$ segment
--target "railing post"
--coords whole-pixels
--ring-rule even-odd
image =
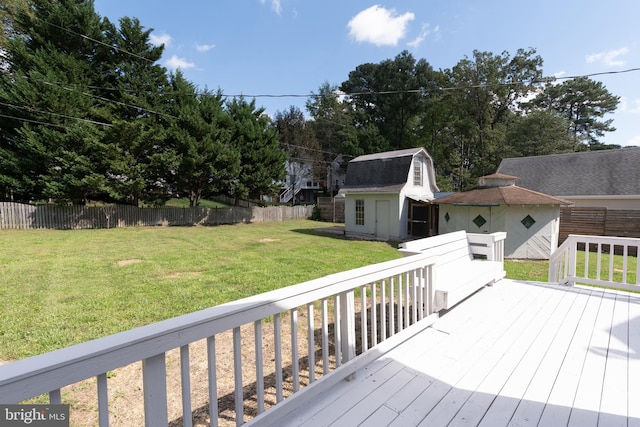
[[[569,254],[568,267],[568,274],[569,278],[567,283],[572,286],[575,285],[575,280],[577,269],[577,240],[572,240],[571,244],[568,249]]]
[[[341,354],[341,362],[345,363],[355,358],[355,348],[356,344],[355,333],[355,327],[354,323],[355,319],[355,303],[353,290],[340,293],[340,302]]]
[[[142,361],[143,377],[145,426],[150,427],[168,425],[167,402],[166,369],[165,353],[161,354],[146,359]]]

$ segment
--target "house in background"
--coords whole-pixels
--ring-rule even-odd
[[[422,237],[437,234],[437,206],[429,204],[438,190],[435,179],[433,160],[423,147],[359,156],[348,163],[344,186],[340,190],[340,194],[345,196],[345,234],[352,237],[369,238],[380,240],[405,240],[411,237]]]
[[[612,210],[640,210],[640,147],[572,153],[530,157],[503,159],[497,170],[497,173],[518,176],[518,186],[572,201],[575,207],[602,207]]]
[[[316,179],[314,175],[313,164],[311,161],[298,161],[286,160],[285,165],[286,175],[285,180],[282,184],[282,189],[278,200],[283,203],[303,204],[316,202],[318,193],[322,190],[321,184]]]
[[[530,259],[548,259],[558,245],[560,220],[560,206],[571,204],[568,200],[558,198],[520,187],[515,185],[517,177],[501,174],[494,174],[479,178],[479,184],[477,188],[436,199],[434,203],[440,204],[439,233],[442,234],[455,231],[464,230],[470,233],[490,233],[502,231],[507,233],[503,255],[507,258]]]

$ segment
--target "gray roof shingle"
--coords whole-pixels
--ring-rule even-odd
[[[503,159],[498,168],[497,173],[518,176],[517,185],[535,191],[556,196],[592,196],[615,195],[640,195],[640,147],[572,153],[541,156]]]
[[[357,157],[349,162],[344,185],[341,190],[376,191],[388,191],[393,192],[401,190],[407,181],[412,162],[413,156],[424,150],[420,148],[412,148],[414,149],[401,150],[365,155]]]

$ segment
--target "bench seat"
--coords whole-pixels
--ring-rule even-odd
[[[469,242],[476,236],[480,236],[489,242],[502,241],[506,237],[506,233],[494,233],[494,235],[475,235],[469,234],[464,231],[458,231],[437,236],[401,243],[399,249],[405,256],[428,253],[437,256],[437,260],[434,266],[433,285],[433,311],[447,310],[463,300],[484,286],[490,285],[505,277],[502,255],[494,257],[495,251],[485,245]],[[488,259],[478,259],[474,252],[484,255]],[[428,301],[429,296],[425,295],[423,301]]]

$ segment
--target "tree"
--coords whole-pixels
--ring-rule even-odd
[[[360,142],[363,153],[367,153],[392,149],[410,148],[416,145],[415,129],[416,117],[424,111],[424,101],[435,88],[435,75],[431,66],[423,59],[417,61],[408,51],[403,51],[392,60],[385,60],[378,64],[367,63],[357,66],[355,70],[350,72],[348,80],[341,84],[340,90],[346,93],[348,101],[354,111],[354,125],[358,130],[362,130],[365,140]]]
[[[531,107],[548,109],[556,112],[567,121],[568,131],[572,136],[574,151],[580,151],[585,145],[591,147],[600,144],[599,138],[603,136],[605,132],[610,132],[616,130],[612,125],[613,119],[601,120],[606,114],[615,111],[619,102],[619,98],[611,94],[601,82],[597,82],[585,77],[574,78],[557,85],[549,85],[529,104]]]
[[[567,131],[567,125],[565,120],[554,112],[547,110],[535,110],[527,114],[515,116],[509,124],[506,136],[505,148],[503,157],[516,157],[537,156],[569,152],[573,150],[573,144],[572,139]]]
[[[76,0],[32,0],[29,10],[18,10],[13,17],[13,27],[28,35],[8,37],[5,70],[0,77],[0,110],[4,116],[1,124],[3,128],[0,144],[0,176],[6,192],[24,200],[50,198],[58,200],[83,202],[102,193],[104,184],[96,176],[95,160],[103,150],[101,135],[107,125],[100,121],[98,101],[80,90],[94,83],[97,72],[95,40],[102,40],[100,18],[93,9],[93,3]]]
[[[291,106],[289,110],[284,112],[277,111],[274,118],[274,124],[278,132],[280,146],[282,150],[288,154],[288,168],[287,172],[291,174],[290,179],[290,185],[295,186],[297,182],[302,180],[304,174],[312,173],[315,181],[321,181],[325,178],[326,174],[325,162],[323,152],[317,139],[314,130],[306,120],[301,110],[295,106]],[[308,171],[310,165],[312,170]]]
[[[445,94],[445,101],[450,111],[447,126],[450,130],[449,140],[455,147],[455,157],[457,164],[452,164],[452,171],[456,176],[455,180],[462,190],[473,185],[475,178],[495,171],[501,156],[508,122],[519,108],[519,101],[535,89],[534,83],[542,74],[541,70],[542,60],[533,49],[527,50],[520,49],[513,57],[507,52],[498,55],[488,52],[473,51],[473,57],[463,59],[450,70],[445,71],[450,89]]]
[[[161,205],[168,197],[169,173],[176,164],[172,148],[166,145],[166,130],[170,117],[166,112],[166,93],[169,87],[165,68],[157,64],[164,48],[152,45],[150,41],[151,29],[145,29],[138,20],[126,17],[121,19],[119,29],[105,19],[104,29],[109,45],[115,47],[102,52],[101,68],[99,90],[100,99],[107,100],[104,109],[105,119],[114,124],[107,133],[108,155],[104,160],[104,167],[108,182],[109,195],[116,201],[137,206],[141,201]]]
[[[263,195],[273,195],[278,187],[277,183],[283,179],[285,175],[284,163],[287,155],[279,148],[277,129],[271,125],[269,117],[264,113],[264,108],[257,108],[254,100],[247,102],[243,97],[233,99],[227,103],[227,110],[230,117],[230,135],[231,143],[240,156],[240,170],[229,195],[235,195],[237,199],[243,197],[258,199]]]
[[[170,111],[175,116],[168,131],[170,143],[176,153],[176,163],[171,184],[176,195],[189,198],[190,206],[198,206],[203,198],[212,195],[231,192],[235,188],[240,170],[240,154],[236,146],[232,144],[229,117],[223,106],[222,94],[207,91],[198,94],[193,83],[186,80],[179,71],[171,77],[171,84],[174,93]]]

